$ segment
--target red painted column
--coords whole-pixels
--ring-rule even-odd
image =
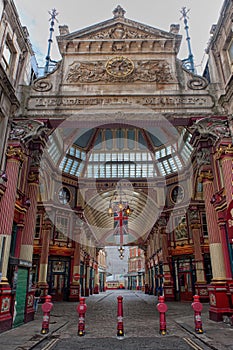
[[[201,226],[200,223],[192,223],[191,225],[193,241],[194,249],[195,264],[196,272],[196,281],[195,286],[196,294],[204,301],[208,301],[209,297],[205,275],[204,270],[204,264],[202,250],[201,248],[200,231]]]
[[[232,145],[229,145],[228,147],[222,150],[222,153],[220,158],[221,160],[222,170],[224,182],[224,186],[226,197],[227,205],[229,205],[233,198],[233,171],[232,167],[233,155],[233,149]]]
[[[24,226],[22,240],[21,245],[20,258],[27,261],[32,262],[33,250],[33,244],[35,231],[36,219],[37,205],[37,201],[39,185],[38,174],[33,172],[30,172],[28,176],[28,197],[30,200],[30,205],[28,208],[25,218],[25,224]]]
[[[223,149],[222,150],[220,158],[221,160],[222,169],[224,184],[224,190],[226,197],[227,207],[228,207],[233,197],[232,193],[233,187],[233,171],[232,167],[233,153],[233,149],[231,145],[229,145],[229,146]],[[226,270],[226,277],[228,280],[232,280],[232,275],[230,257],[228,244],[226,228],[225,219],[225,213],[219,213],[219,225],[221,234],[221,238],[224,252],[224,258]]]
[[[98,265],[99,267],[99,249],[96,248],[96,260],[94,264],[94,274],[95,272],[94,281],[94,294],[99,294],[99,270]]]
[[[72,281],[70,287],[70,293],[69,297],[70,301],[79,301],[80,299],[80,248],[79,237],[75,243],[74,253],[73,264],[73,272]],[[81,234],[80,229],[76,230],[79,231],[78,236]]]
[[[7,271],[11,240],[11,236],[14,217],[15,204],[16,198],[17,185],[19,170],[20,165],[24,158],[22,150],[20,146],[16,145],[17,146],[10,146],[7,151],[7,156],[6,171],[8,178],[7,187],[4,195],[1,201],[0,228],[1,242],[3,254],[2,255],[2,283],[7,282]]]
[[[20,219],[20,221],[17,225],[17,235],[15,248],[14,255],[17,258],[21,257],[20,256],[20,251],[22,239],[22,235],[25,222],[25,214],[21,214]]]
[[[10,329],[12,325],[12,317],[11,310],[13,307],[12,303],[14,302],[12,298],[11,288],[8,283],[7,277],[7,273],[10,250],[12,229],[13,223],[16,198],[17,185],[20,165],[24,161],[24,156],[21,148],[19,144],[9,146],[6,154],[7,156],[6,171],[8,179],[5,192],[1,200],[0,205],[0,240],[1,262],[1,271],[2,275],[0,285],[0,331],[4,331]]]
[[[164,282],[164,292],[165,300],[170,301],[175,300],[174,290],[172,274],[171,273],[169,263],[169,259],[168,242],[166,228],[166,223],[165,218],[163,224],[163,225],[160,230],[161,230],[162,242],[162,250],[163,262]]]
[[[217,218],[217,214],[212,203],[213,193],[213,173],[209,170],[201,172],[200,178],[202,179],[206,213],[208,232],[211,261],[213,277],[211,284],[208,287],[210,302],[210,307],[209,314],[211,320],[218,321],[222,320],[222,314],[229,311],[229,302],[227,297],[226,274],[225,269],[223,248],[221,243],[220,234]]]
[[[42,297],[44,297],[48,294],[47,273],[48,267],[48,263],[49,247],[52,224],[49,218],[45,218],[43,223],[42,236],[42,245],[40,261],[40,266],[38,283],[42,291]]]
[[[39,185],[38,174],[31,171],[28,176],[28,188],[27,195],[30,201],[30,205],[28,205],[27,212],[25,216],[25,224],[23,229],[20,253],[20,259],[23,261],[27,261],[29,265],[32,264],[33,250],[33,246],[35,231],[36,220],[37,204],[38,193]],[[30,289],[27,292],[26,299],[27,299],[25,311],[25,322],[28,322],[34,319],[34,314],[33,303],[30,301],[33,300],[34,291]],[[29,268],[28,269],[28,273],[30,273]]]

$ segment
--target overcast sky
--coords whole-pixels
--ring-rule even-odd
[[[187,44],[185,37],[184,23],[181,19],[181,8],[185,7],[190,10],[188,14],[189,20],[189,32],[191,39],[191,45],[197,70],[199,74],[203,71],[205,59],[203,60],[210,35],[210,31],[212,24],[216,24],[224,1],[222,0],[120,0],[122,1],[114,0],[44,0],[39,1],[31,0],[14,0],[16,5],[22,25],[26,25],[29,31],[31,40],[39,65],[44,67],[49,35],[50,16],[48,12],[55,8],[59,14],[57,17],[58,23],[55,24],[54,38],[52,48],[51,59],[59,61],[60,57],[57,48],[55,35],[59,35],[58,30],[58,26],[64,24],[68,25],[71,32],[84,28],[96,23],[109,19],[113,17],[112,12],[117,5],[121,5],[126,11],[125,17],[155,27],[169,32],[170,24],[174,23],[180,24],[180,33],[183,37],[180,53],[178,57],[182,59],[188,57]]]

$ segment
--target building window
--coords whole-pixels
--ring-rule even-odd
[[[229,58],[231,66],[232,71],[233,69],[233,40],[232,40],[229,46],[228,51]]]
[[[54,235],[54,239],[57,240],[63,241],[67,241],[68,232],[69,226],[68,228],[69,223],[68,218],[61,216],[57,216],[56,218],[56,222]]]
[[[70,200],[70,193],[68,189],[64,187],[60,189],[59,192],[58,197],[61,204],[67,204]]]
[[[2,59],[3,61],[3,66],[6,72],[9,71],[10,63],[12,54],[11,53],[8,43],[6,42],[4,46]]]
[[[14,63],[15,51],[11,44],[10,46],[10,44],[9,41],[6,40],[3,50],[2,59],[2,63],[3,67],[7,74],[10,74],[12,71],[12,67]]]
[[[206,215],[207,214],[203,213],[201,215],[202,226],[203,236],[206,237],[208,236],[208,231],[207,222]]]
[[[37,239],[41,238],[40,237],[41,227],[41,215],[37,215],[36,220],[35,234],[34,238]]]

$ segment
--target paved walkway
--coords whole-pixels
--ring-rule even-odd
[[[196,334],[194,330],[194,323],[193,312],[190,303],[167,302],[168,310],[166,314],[167,326],[167,334],[163,337],[159,332],[159,315],[156,307],[157,301],[157,297],[145,294],[139,291],[131,291],[123,290],[121,291],[109,291],[86,298],[87,310],[85,324],[86,335],[82,337],[77,336],[78,315],[76,311],[77,303],[55,303],[51,313],[50,324],[50,332],[46,335],[41,335],[42,315],[41,305],[39,305],[38,313],[35,316],[35,320],[19,327],[0,334],[0,350],[12,350],[47,349],[61,350],[70,349],[94,349],[92,350],[106,349],[110,350],[119,349],[135,350],[140,349],[163,349],[167,350],[175,348],[179,350],[194,349],[198,350],[205,349],[223,350],[228,349],[233,349],[233,327],[222,322],[218,323],[208,320],[208,304],[203,305],[202,319],[204,334]],[[122,338],[117,338],[117,295],[123,295],[124,325],[125,336]]]

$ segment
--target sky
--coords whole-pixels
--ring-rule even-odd
[[[77,0],[43,0],[39,1],[31,0],[14,0],[22,25],[27,26],[30,34],[30,40],[38,62],[39,66],[44,66],[47,51],[49,35],[50,19],[49,11],[55,8],[58,14],[54,32],[51,54],[51,60],[60,60],[61,57],[57,48],[56,37],[59,33],[58,26],[66,24],[69,28],[70,32],[85,28],[91,25],[104,21],[113,17],[112,11],[120,4],[126,11],[125,17],[151,26],[169,32],[170,24],[180,24],[180,33],[183,37],[180,51],[178,57],[182,59],[188,58],[188,51],[183,20],[181,19],[182,15],[180,11],[184,7],[189,10],[188,15],[189,34],[191,39],[191,46],[194,58],[196,69],[198,74],[202,73],[207,57],[205,53],[210,36],[210,30],[212,25],[217,23],[224,0],[138,0],[85,0],[81,1]]]

